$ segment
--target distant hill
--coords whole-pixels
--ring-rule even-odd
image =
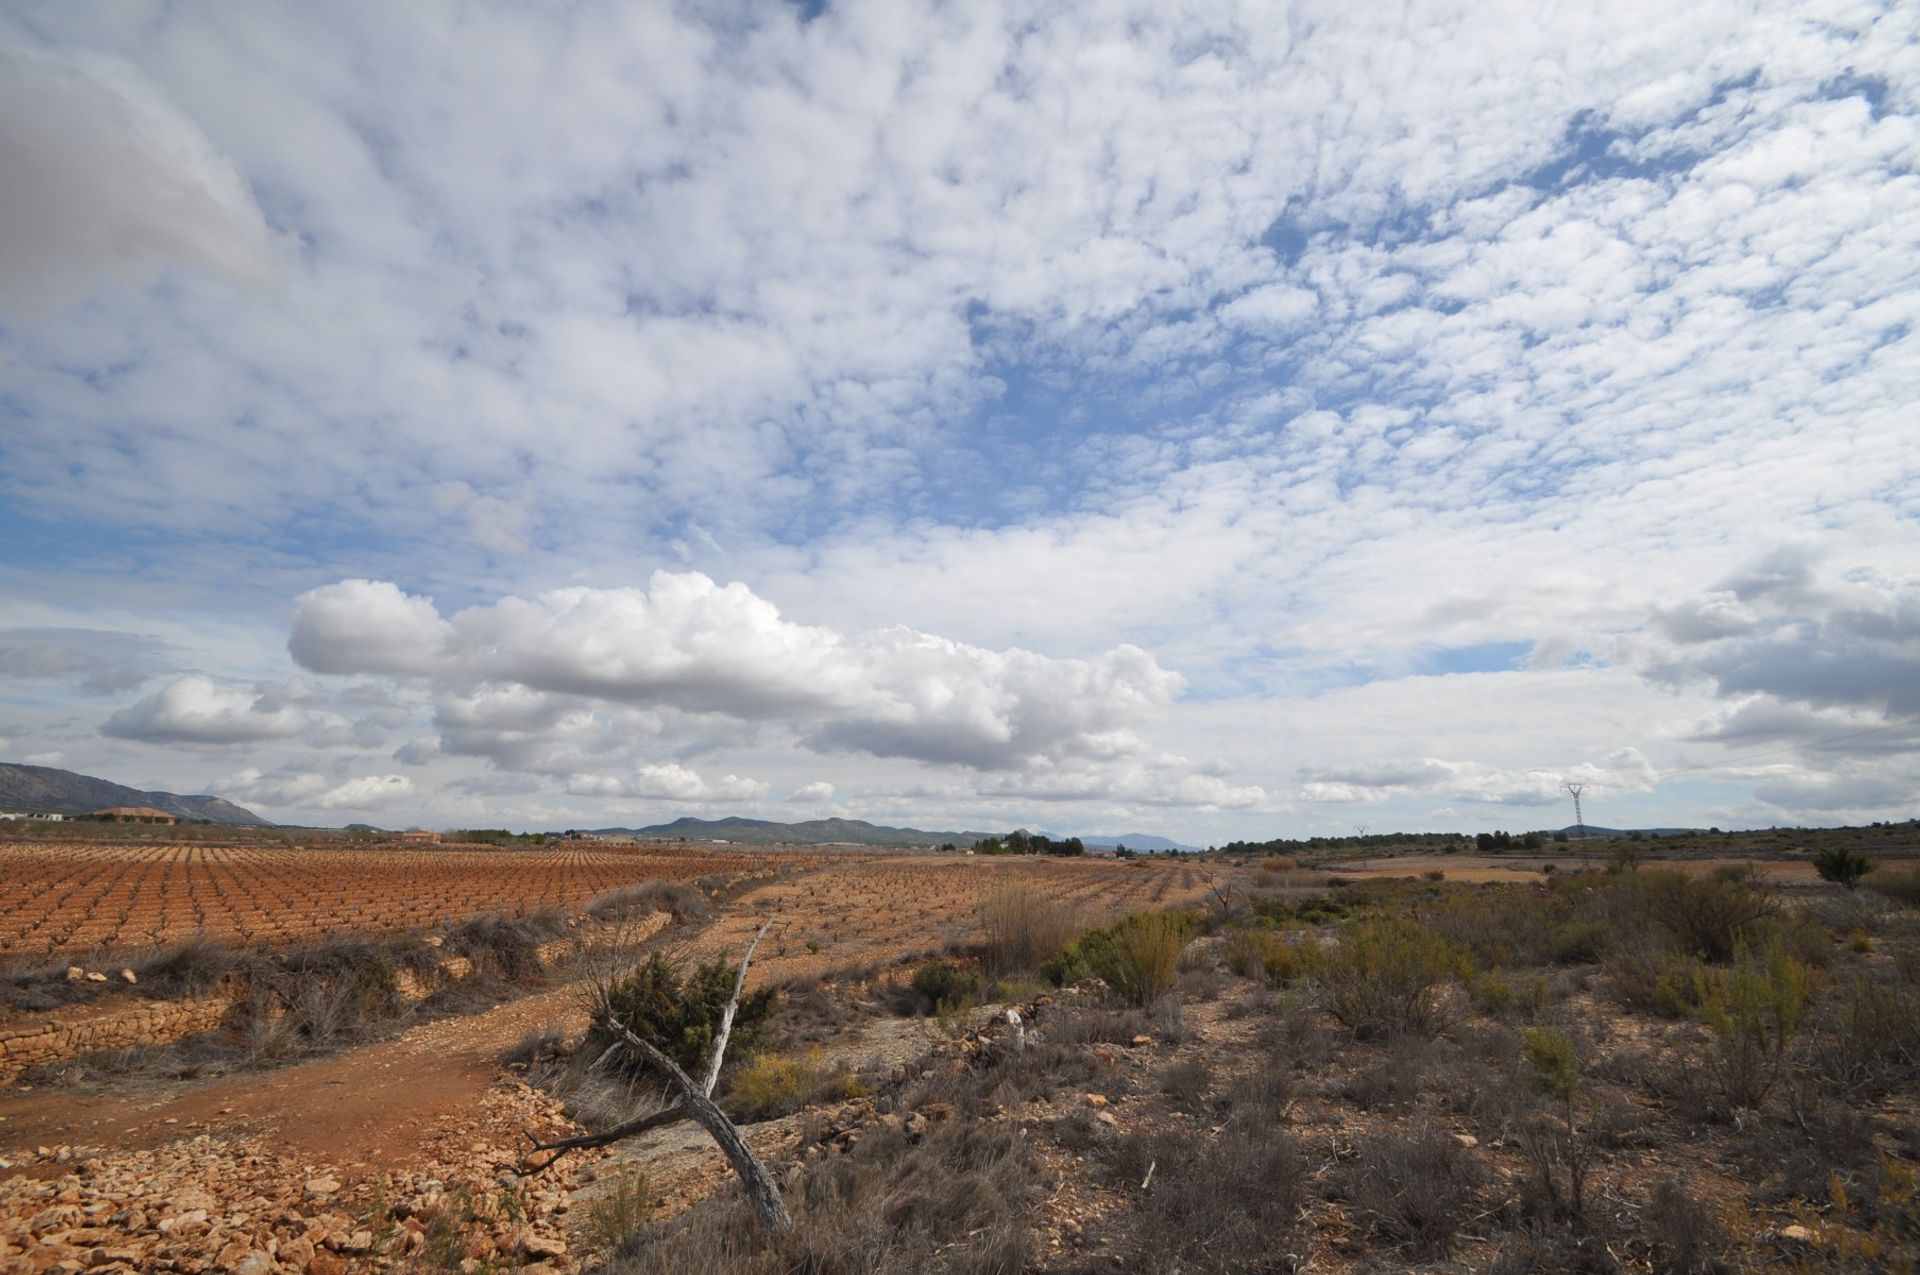
[[[1194,852],[1203,848],[1180,843],[1158,836],[1139,833],[1112,835],[1085,835],[1080,838],[1084,845],[1090,849],[1110,849],[1122,845],[1134,850]]]
[[[1619,829],[1590,825],[1570,825],[1564,828],[1550,831],[1549,835],[1565,834],[1570,837],[1586,836],[1594,838],[1625,837],[1636,831],[1644,837],[1669,837],[1690,835],[1704,830],[1673,827],[1649,828],[1633,830]]]
[[[113,806],[149,806],[189,819],[231,824],[265,825],[269,822],[242,807],[212,795],[179,795],[165,792],[136,790],[107,780],[54,768],[0,762],[0,810],[45,812],[78,815]]]
[[[990,834],[975,832],[943,832],[876,825],[865,821],[835,818],[786,823],[735,817],[710,820],[684,817],[668,823],[639,828],[607,828],[593,830],[603,835],[626,835],[640,838],[714,840],[759,844],[782,843],[807,844],[849,844],[903,847],[952,843],[964,848]]]

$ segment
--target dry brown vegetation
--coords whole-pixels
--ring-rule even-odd
[[[725,1185],[692,1210],[657,1206],[594,1261],[609,1274],[677,1270],[872,1272],[1427,1270],[1701,1272],[1747,1270],[1911,1271],[1920,1247],[1920,914],[1894,892],[1778,884],[1741,867],[1685,873],[1647,862],[1637,871],[1553,874],[1516,885],[1400,879],[1311,892],[1248,870],[1228,906],[1192,911],[1177,986],[1160,997],[1127,996],[1071,960],[1084,938],[1050,963],[1083,980],[1035,999],[1002,953],[977,995],[1025,995],[1026,1047],[995,1021],[936,1044],[922,1060],[855,1078],[868,1097],[811,1098],[813,1112],[777,1122],[795,1230],[770,1240]],[[1019,911],[992,901],[996,921]]]
[[[431,930],[439,945],[487,967],[482,1003],[540,984],[521,959],[548,934],[583,933],[668,907],[682,920],[668,938],[685,962],[734,959],[770,916],[753,983],[781,993],[724,1071],[718,1096],[778,1177],[794,1227],[775,1240],[762,1233],[714,1151],[684,1126],[581,1165],[581,1186],[556,1174],[519,1180],[496,1160],[465,1204],[396,1202],[370,1183],[356,1217],[373,1245],[260,1270],[551,1271],[981,1272],[1204,1271],[1911,1271],[1920,1245],[1920,923],[1913,865],[1881,839],[1878,868],[1851,890],[1805,873],[1730,865],[1723,846],[1679,863],[1653,855],[1614,871],[1528,871],[1507,882],[1435,880],[1423,862],[1330,878],[1325,864],[983,860],[940,855],[694,855],[744,868],[697,889],[622,879],[615,894],[521,917]],[[276,949],[191,942],[140,965],[142,991],[184,995],[249,969],[296,1011],[272,1017],[294,1042],[260,1047],[269,1062],[336,1038],[340,1083],[351,1085],[361,1034],[395,1008],[385,969],[422,957],[425,929]],[[620,1122],[649,1098],[648,1079],[593,1070],[580,1019],[515,1016],[490,1051],[515,1076],[564,1098],[578,1130]],[[106,1167],[72,1180],[3,1139],[0,1154],[48,1179],[0,1177],[0,1258],[75,1251],[66,1238],[14,1235],[58,1193],[138,1177],[111,1147],[86,1151]],[[148,1234],[160,1219],[101,1195],[98,1231],[155,1255],[189,1251]],[[402,1045],[385,1047],[433,1086],[478,1083]],[[481,862],[568,862],[548,851],[456,850]],[[541,1239],[531,1249],[515,1237],[537,1215]],[[47,1097],[34,1093],[29,1117],[48,1127]],[[169,1255],[134,1269],[192,1269]],[[527,1004],[567,1006],[563,986]],[[218,1109],[217,1086],[193,1110]]]

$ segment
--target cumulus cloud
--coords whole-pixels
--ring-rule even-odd
[[[26,547],[0,592],[65,598],[121,627],[283,615],[289,589],[356,575],[309,605],[293,649],[308,669],[393,680],[415,721],[356,703],[356,723],[284,738],[400,748],[425,783],[553,786],[650,766],[897,791],[945,766],[944,811],[1182,791],[1258,834],[1281,784],[1424,817],[1436,796],[1538,800],[1561,772],[1631,744],[1671,777],[1758,743],[1803,777],[1907,745],[1892,729],[1830,756],[1801,741],[1909,722],[1912,655],[1899,593],[1920,559],[1911,404],[1920,396],[1920,216],[1912,23],[1900,5],[1758,10],[1737,0],[1534,12],[1449,0],[1387,17],[1359,5],[969,6],[852,2],[731,22],[700,6],[491,6],[462,14],[284,5],[236,23],[202,7],[43,6],[0,22],[56,52],[1,130],[94,153],[142,119],[198,139],[163,179],[150,156],[91,168],[137,190],[195,180],[244,222],[252,199],[299,250],[272,298],[195,283],[225,248],[256,254],[258,231],[195,238],[165,199],[131,209],[119,187],[72,219],[78,236],[131,225],[128,251],[48,253],[61,296],[182,263],[173,280],[8,324],[0,486]],[[678,560],[753,581],[746,597],[696,585],[547,593]],[[8,707],[16,739],[57,729],[75,673],[34,677]],[[255,642],[163,666],[277,675]],[[1237,708],[1244,733],[1216,767],[1208,727]],[[121,535],[67,535],[73,525],[153,537],[134,572]],[[71,173],[6,193],[35,210]],[[1155,689],[1177,667],[1191,693]]]
[[[259,283],[270,277],[269,234],[263,218],[237,168],[153,82],[125,61],[92,54],[64,54],[0,45],[0,168],[8,177],[0,186],[0,308],[29,311],[70,297],[79,281],[115,276],[137,279],[175,263],[202,267],[239,283]]]
[[[710,782],[691,769],[675,763],[647,764],[628,774],[582,774],[569,777],[564,788],[573,795],[674,801],[690,803],[728,802],[761,799],[768,791],[768,784],[730,774]]]
[[[113,714],[101,729],[109,736],[142,742],[226,745],[286,738],[300,734],[314,724],[307,710],[275,688],[244,688],[221,683],[203,675],[193,674],[176,678],[156,692]]]
[[[572,588],[470,608],[443,620],[430,602],[383,582],[349,581],[308,592],[296,602],[290,650],[305,667],[331,673],[404,673],[432,678],[452,688],[439,708],[445,748],[498,755],[506,744],[541,747],[558,732],[584,727],[607,703],[790,725],[811,747],[995,770],[1042,759],[1121,757],[1139,748],[1134,726],[1172,704],[1183,682],[1139,648],[1125,644],[1089,658],[1052,658],[1017,649],[994,651],[899,627],[856,635],[786,621],[775,606],[738,583],[721,586],[701,573],[656,572],[646,590]]]
[[[1595,799],[1649,791],[1659,779],[1651,765],[1637,748],[1627,747],[1613,751],[1599,763],[1581,762],[1561,771],[1536,768],[1501,768],[1474,761],[1452,761],[1434,758],[1377,762],[1356,766],[1304,772],[1300,789],[1301,800],[1317,804],[1378,803],[1410,794],[1504,806],[1533,807],[1554,805],[1566,799],[1564,785],[1570,781],[1587,786]]]
[[[835,795],[835,787],[832,783],[824,781],[814,781],[800,786],[792,791],[787,799],[791,802],[801,804],[818,804],[832,801]]]
[[[298,600],[289,650],[301,666],[321,673],[425,674],[437,668],[450,633],[429,598],[408,595],[392,582],[359,579],[342,581],[305,594]]]
[[[402,775],[369,775],[338,779],[313,772],[295,771],[262,772],[256,768],[247,768],[216,781],[212,789],[219,795],[235,801],[277,808],[328,810],[367,810],[384,808],[414,797],[414,781]]]
[[[88,629],[0,629],[0,677],[72,681],[88,692],[104,694],[129,690],[149,679],[160,666],[161,644],[135,635]]]
[[[1891,722],[1920,719],[1920,577],[1896,580],[1876,571],[1855,571],[1836,578],[1817,575],[1806,553],[1772,553],[1705,597],[1717,614],[1738,606],[1739,623],[1673,627],[1660,612],[1660,627],[1673,641],[1650,649],[1640,657],[1652,676],[1666,681],[1708,680],[1725,699],[1746,700],[1748,717],[1789,704],[1811,709],[1878,713]]]

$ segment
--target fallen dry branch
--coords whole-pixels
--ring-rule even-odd
[[[732,1032],[751,959],[774,920],[770,917],[758,930],[742,958],[700,1081],[696,1083],[671,1057],[631,1031],[612,1011],[606,983],[600,986],[596,1020],[616,1041],[616,1047],[633,1052],[664,1075],[681,1097],[676,1103],[603,1132],[543,1142],[530,1138],[533,1153],[553,1152],[546,1160],[525,1170],[526,1176],[542,1172],[571,1150],[601,1147],[689,1118],[703,1125],[725,1153],[745,1187],[757,1215],[768,1230],[785,1230],[792,1222],[767,1169],[712,1098]]]

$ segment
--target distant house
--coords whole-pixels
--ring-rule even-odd
[[[107,807],[91,813],[90,818],[110,822],[161,824],[176,824],[180,821],[176,815],[153,807],[138,806]]]
[[[396,834],[396,839],[403,842],[431,844],[439,844],[442,835],[438,832],[414,828],[406,830]]]
[[[35,821],[58,822],[64,821],[66,816],[60,813],[44,812],[0,812],[0,821]]]

